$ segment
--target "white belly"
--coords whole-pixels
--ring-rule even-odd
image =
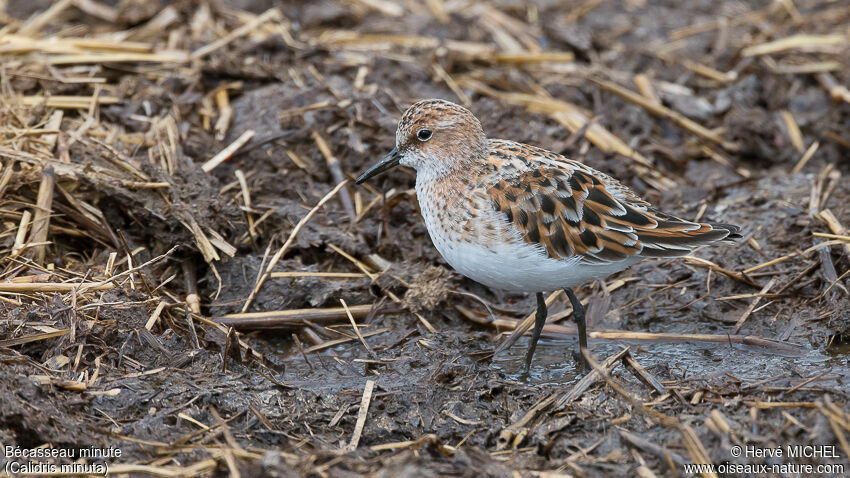
[[[611,264],[595,265],[580,263],[578,258],[563,260],[556,260],[545,256],[533,246],[525,243],[485,248],[477,244],[440,240],[432,236],[435,246],[447,262],[461,274],[490,287],[511,291],[535,292],[548,291],[576,287],[594,280],[601,279],[626,268],[640,260],[639,258]]]

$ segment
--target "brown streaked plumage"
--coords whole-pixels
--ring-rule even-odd
[[[573,306],[579,330],[580,348],[587,348],[583,309],[572,291],[574,286],[605,277],[647,257],[673,257],[687,254],[698,246],[740,238],[738,226],[692,222],[660,212],[612,177],[578,162],[541,148],[505,140],[488,140],[475,116],[464,107],[442,100],[424,100],[413,105],[403,115],[396,133],[396,149],[357,179],[359,183],[398,164],[414,167],[417,171],[416,190],[422,213],[432,240],[447,262],[464,275],[491,287],[537,293],[538,311],[526,362],[528,368],[546,316],[542,291],[564,288]]]
[[[541,246],[550,257],[559,260],[577,256],[587,263],[617,262],[634,255],[649,257],[673,257],[687,254],[696,246],[721,240],[738,231],[735,226],[691,222],[662,213],[611,177],[577,162],[539,148],[509,141],[490,140],[487,163],[493,166],[483,182],[494,209],[502,212],[528,243]],[[506,166],[516,164],[505,159],[520,161],[521,167]]]

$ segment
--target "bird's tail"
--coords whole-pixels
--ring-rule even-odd
[[[741,228],[739,226],[728,224],[719,224],[709,223],[713,230],[724,230],[729,231],[727,235],[721,239],[718,240],[718,242],[730,244],[735,243],[738,239],[742,239],[743,237],[740,233]]]
[[[697,247],[714,243],[734,244],[737,239],[741,239],[740,227],[728,224],[697,223],[665,214],[659,211],[652,211],[658,219],[658,226],[653,229],[636,230],[639,239],[644,244],[640,255],[648,257],[673,257],[687,255]]]

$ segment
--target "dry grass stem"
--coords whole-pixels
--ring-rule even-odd
[[[767,444],[833,445],[840,456],[796,463],[845,466],[850,444],[847,380],[850,242],[848,198],[850,5],[847,1],[780,0],[753,7],[726,0],[698,12],[685,2],[610,1],[534,2],[343,0],[280,3],[255,0],[197,2],[60,0],[51,2],[0,1],[0,376],[0,422],[13,432],[5,446],[51,448],[70,444],[121,449],[121,458],[76,460],[74,467],[106,461],[112,474],[184,478],[217,475],[393,476],[400,474],[452,476],[678,476],[687,464],[726,462],[732,446]],[[645,260],[577,292],[588,307],[589,371],[572,363],[577,331],[571,306],[558,292],[546,291],[549,312],[530,372],[523,375],[521,339],[533,325],[533,294],[502,293],[455,274],[435,248],[421,219],[413,169],[401,167],[354,187],[348,183],[394,146],[396,125],[409,105],[425,98],[443,98],[469,107],[488,135],[546,148],[608,174],[666,213],[696,221],[739,224],[743,238],[735,244],[701,247],[685,257]],[[742,457],[736,463],[771,464],[770,457]]]

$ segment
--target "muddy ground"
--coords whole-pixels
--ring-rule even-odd
[[[0,40],[4,102],[0,157],[9,176],[0,186],[0,208],[5,232],[0,238],[0,443],[25,448],[120,447],[122,457],[105,459],[115,472],[169,476],[663,476],[686,475],[687,463],[837,466],[804,474],[832,476],[848,473],[850,452],[848,248],[850,144],[850,77],[849,6],[842,1],[693,1],[445,2],[326,1],[312,2],[102,2],[103,11],[81,1],[42,18],[51,2],[6,1]],[[301,220],[338,183],[333,164],[351,179],[393,147],[396,122],[408,104],[428,96],[468,103],[490,137],[509,138],[557,151],[620,178],[642,196],[674,215],[739,224],[745,239],[735,245],[699,248],[690,260],[648,260],[576,293],[590,301],[590,329],[592,354],[599,363],[629,348],[602,373],[578,371],[571,354],[576,345],[565,296],[557,296],[529,377],[520,373],[527,338],[489,360],[485,355],[534,309],[534,297],[488,289],[453,272],[434,249],[419,215],[412,171],[397,169],[361,187],[349,184],[326,203],[299,232],[272,270],[285,275],[267,278],[247,312],[274,312],[275,326],[253,331],[237,322],[256,280]],[[8,51],[9,34],[42,40],[85,37],[117,42],[116,51],[195,52],[221,38],[229,40],[202,56],[74,62],[52,56],[91,51],[53,51],[44,44]],[[118,98],[116,103],[65,109],[52,144],[20,130],[42,128],[57,108],[15,103],[13,97],[96,94]],[[58,178],[46,246],[28,236],[23,253],[14,253],[23,213],[33,211],[50,165]],[[836,458],[733,456],[735,445],[760,450],[788,445],[831,445]],[[109,290],[2,289],[11,283],[99,283]],[[250,129],[255,136],[209,174],[200,166]],[[762,52],[746,50],[794,35],[801,44]],[[583,127],[590,119],[622,142],[603,142]],[[649,106],[613,93],[606,81],[651,102]],[[218,138],[215,123],[229,107],[233,115]],[[340,301],[350,306],[363,340],[357,338]],[[799,469],[741,475],[801,476]],[[321,272],[348,273],[343,278],[308,274]]]

